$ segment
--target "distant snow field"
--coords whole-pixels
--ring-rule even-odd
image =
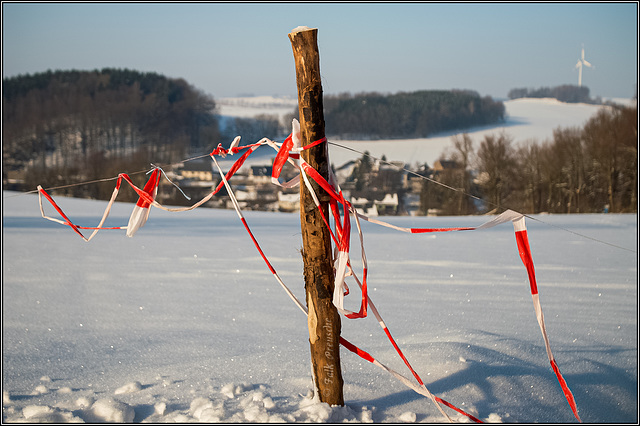
[[[504,123],[465,130],[474,142],[476,149],[485,135],[496,135],[503,132],[512,138],[515,144],[530,142],[542,143],[552,139],[553,131],[560,127],[582,127],[603,106],[587,104],[570,104],[547,98],[535,99],[531,97],[505,101],[506,118]],[[452,147],[451,137],[460,132],[449,132],[427,138],[362,141],[330,139],[330,160],[336,167],[358,157],[350,148],[359,152],[367,151],[372,155],[379,158],[384,155],[390,161],[402,161],[411,166],[426,163],[430,166]],[[257,96],[256,97],[224,98],[217,100],[220,115],[227,116],[252,117],[262,114],[276,115],[281,118],[292,112],[297,104],[297,99],[283,97]],[[624,105],[636,105],[635,101],[623,99],[611,99],[615,102]],[[246,144],[255,141],[242,141]]]
[[[266,96],[257,96],[253,97],[221,98],[215,100],[219,113],[224,116],[251,118],[260,115],[274,115],[281,118],[295,111],[297,104],[297,99],[288,97]]]
[[[201,208],[181,214],[152,209],[148,223],[131,239],[122,231],[102,231],[87,244],[68,227],[41,219],[37,195],[4,192],[3,197],[3,422],[338,422],[441,423],[445,420],[432,401],[414,392],[383,370],[347,351],[340,352],[344,381],[345,407],[331,407],[312,399],[307,320],[273,278],[234,211]],[[551,368],[534,311],[526,272],[519,257],[511,224],[480,231],[411,235],[363,222],[370,296],[404,353],[431,392],[486,422],[566,423],[575,421]],[[638,292],[637,215],[592,214],[588,215],[537,215],[526,220],[543,311],[554,357],[574,396],[584,423],[638,423]],[[298,299],[304,300],[299,215],[248,211],[244,216],[272,265]],[[598,107],[524,100],[505,102],[510,117],[504,127],[517,139],[526,135],[549,135],[554,126],[582,125]],[[351,320],[342,318],[342,336],[407,377],[412,377],[374,318]],[[387,142],[348,142],[375,155],[386,154],[388,159],[432,162],[440,153],[421,148],[422,142]],[[58,197],[59,206],[79,225],[96,226],[107,202]],[[477,226],[491,217],[384,217],[390,222],[403,227],[438,227]],[[105,226],[125,226],[134,205],[116,202]],[[359,307],[357,286],[350,281],[351,294],[344,299],[349,310]],[[444,407],[454,421],[465,422],[469,419]],[[359,249],[351,252],[358,273]],[[473,131],[475,137],[498,128]],[[53,208],[45,204],[46,213],[55,217]]]

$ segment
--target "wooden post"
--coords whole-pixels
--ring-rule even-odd
[[[334,283],[334,269],[332,256],[331,235],[301,178],[300,191],[300,212],[303,243],[303,253],[305,286],[308,310],[308,321],[312,366],[316,394],[321,401],[333,405],[344,405],[339,343],[341,325],[340,316],[332,302]],[[301,145],[305,146],[325,136],[322,91],[317,43],[317,30],[299,26],[289,34],[295,62],[301,133]],[[325,142],[302,152],[302,158],[327,179],[329,170],[327,146]],[[328,219],[328,196],[324,190],[311,180],[315,192],[319,198],[324,215]]]

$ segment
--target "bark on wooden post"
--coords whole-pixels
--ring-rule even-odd
[[[333,405],[344,405],[339,343],[341,325],[340,316],[332,302],[334,274],[330,233],[304,184],[301,179],[300,192],[300,210],[303,247],[304,273],[307,304],[309,310],[308,321],[312,366],[316,390],[320,401]],[[317,43],[317,30],[299,26],[289,34],[295,62],[301,133],[301,145],[305,146],[325,137],[322,91]],[[303,152],[302,157],[306,161],[324,177],[328,176],[328,163],[327,146],[325,142]],[[329,219],[328,208],[328,196],[325,191],[312,181],[314,189],[320,200],[325,217]]]

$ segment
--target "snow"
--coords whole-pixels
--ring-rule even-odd
[[[312,29],[306,26],[299,26],[295,28],[291,31],[291,34],[294,34],[298,32],[307,31]]]
[[[205,421],[409,421],[436,422],[443,420],[431,402],[416,394],[379,369],[342,350],[346,407],[338,409],[312,402],[305,318],[281,290],[260,258],[233,211],[200,209],[184,214],[153,210],[149,222],[131,240],[120,231],[103,231],[87,245],[68,228],[40,219],[36,195],[3,194],[3,416],[6,421]],[[371,295],[401,347],[431,391],[484,420],[553,422],[573,420],[549,366],[533,311],[524,269],[520,263],[510,226],[467,233],[418,236],[399,233],[364,223]],[[528,223],[543,308],[554,354],[577,400],[584,422],[637,421],[637,254],[568,233],[563,228],[633,250],[637,245],[636,215],[546,215]],[[245,212],[248,222],[277,271],[299,299],[303,300],[298,215]],[[373,319],[343,322],[343,335],[391,367],[403,371],[403,366]],[[60,198],[62,209],[87,226],[98,222],[104,202]],[[417,218],[391,218],[400,226],[463,226],[484,223],[485,217]],[[109,221],[124,224],[133,206],[117,202]]]
[[[485,135],[496,135],[502,132],[513,138],[514,144],[519,144],[531,141],[542,143],[551,139],[556,128],[581,127],[601,108],[607,108],[606,106],[580,103],[565,103],[549,98],[523,98],[504,101],[506,116],[504,123],[469,129],[465,132],[473,139],[476,150]],[[330,161],[337,167],[360,156],[345,147],[362,152],[367,151],[372,155],[379,158],[386,156],[388,161],[402,161],[412,166],[425,163],[431,166],[452,146],[451,139],[457,132],[447,132],[427,138],[382,140],[367,141],[330,139]],[[297,99],[273,96],[258,96],[254,97],[224,98],[217,101],[221,116],[253,117],[262,114],[276,115],[282,119],[293,111],[297,104]],[[634,100],[612,99],[609,101],[628,106],[637,105]],[[243,141],[244,145],[254,141]]]
[[[466,132],[472,140],[476,150],[485,135],[497,135],[503,132],[512,138],[515,144],[531,141],[542,143],[552,138],[553,130],[559,127],[582,127],[592,115],[604,106],[585,104],[569,104],[560,102],[554,99],[537,99],[523,98],[504,102],[506,114],[505,121],[501,124],[469,129]],[[430,166],[452,147],[451,137],[460,132],[448,132],[428,138],[366,141],[332,140],[334,144],[330,146],[330,157],[333,164],[340,165],[353,158],[353,152],[337,145],[341,145],[361,152],[368,151],[372,155],[379,158],[385,155],[389,161],[402,161],[412,166],[425,163]]]
[[[445,420],[431,401],[401,384],[387,372],[347,351],[341,351],[346,407],[331,407],[313,400],[306,319],[281,288],[264,263],[234,211],[202,208],[177,214],[153,209],[146,225],[131,239],[122,231],[103,231],[86,244],[70,228],[40,218],[37,195],[4,192],[3,202],[3,422],[406,422],[439,423]],[[370,295],[404,353],[431,392],[486,422],[575,422],[550,366],[533,308],[525,270],[518,255],[511,224],[480,231],[411,235],[363,222]],[[637,353],[638,333],[637,215],[601,214],[593,215],[537,215],[526,221],[552,353],[575,397],[583,422],[637,422]],[[300,300],[304,300],[299,215],[246,211],[245,218],[278,274]],[[374,318],[343,320],[342,335],[389,367],[411,377]],[[63,210],[81,226],[97,225],[107,202],[56,197]],[[481,225],[488,217],[384,217],[402,227],[448,227]],[[105,226],[126,225],[134,205],[116,202]],[[354,290],[344,299],[348,309],[357,309],[359,293]],[[534,123],[541,119],[520,113],[520,122]],[[446,408],[452,419],[463,422],[467,419]],[[353,264],[358,265],[359,250],[352,250]]]
[[[216,99],[216,103],[219,113],[224,117],[231,117],[252,118],[262,114],[273,115],[283,118],[285,115],[292,114],[297,106],[297,99],[287,97],[271,96],[245,96],[247,97],[225,98]]]

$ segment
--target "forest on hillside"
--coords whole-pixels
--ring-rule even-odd
[[[214,99],[194,88],[182,79],[171,79],[155,73],[146,73],[125,69],[106,69],[90,71],[52,71],[3,79],[3,182],[8,171],[25,170],[25,186],[32,189],[38,184],[49,186],[61,186],[84,181],[114,176],[123,171],[145,170],[151,162],[167,163],[181,159],[189,152],[211,147],[211,141],[219,138],[218,122],[214,114],[215,104]],[[103,199],[110,194],[112,183],[76,187],[70,195]]]
[[[374,139],[423,138],[444,131],[466,129],[471,127],[497,123],[504,120],[505,110],[504,104],[489,97],[482,97],[476,92],[468,90],[425,90],[412,92],[401,92],[394,94],[369,93],[329,95],[323,97],[325,123],[327,135],[334,138],[367,140]]]

